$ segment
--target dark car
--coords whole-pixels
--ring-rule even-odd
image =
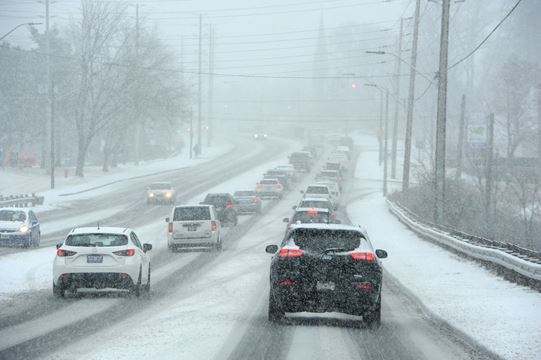
[[[236,202],[236,208],[238,213],[261,213],[262,202],[255,190],[238,190],[233,194]]]
[[[218,219],[222,224],[237,225],[238,221],[236,206],[236,202],[234,198],[231,194],[227,193],[210,193],[206,195],[204,201],[200,204],[213,205],[217,213]]]
[[[289,157],[289,163],[294,166],[295,170],[299,171],[310,172],[313,160],[312,156],[310,152],[304,151],[300,151],[302,152],[296,152],[292,153]]]
[[[366,233],[361,228],[347,225],[306,224],[295,226],[286,236],[280,245],[268,245],[265,252],[274,254],[271,264],[270,279],[270,289],[268,313],[269,320],[274,322],[282,319],[286,312],[340,312],[352,315],[362,316],[364,323],[374,328],[380,326],[381,318],[382,267],[379,259],[387,257],[386,251],[373,249]]]

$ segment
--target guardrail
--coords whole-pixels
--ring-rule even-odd
[[[0,207],[26,207],[30,206],[33,207],[37,205],[43,205],[44,200],[44,196],[38,196],[34,193],[30,194],[24,194],[4,196],[0,195]]]
[[[475,236],[468,234],[443,226],[431,223],[421,219],[406,208],[395,202],[387,200],[389,211],[395,215],[398,219],[412,230],[419,234],[443,245],[465,254],[470,257],[498,265],[521,275],[529,279],[541,281],[541,253],[519,247],[515,245]]]

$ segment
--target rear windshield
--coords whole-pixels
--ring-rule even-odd
[[[326,201],[306,200],[300,203],[299,207],[314,208],[330,208],[330,202]]]
[[[333,170],[323,170],[325,171],[321,171],[321,175],[330,176],[337,176],[337,172]]]
[[[279,182],[276,180],[265,179],[261,181],[260,180],[260,184],[276,184]]]
[[[149,186],[149,189],[154,190],[166,190],[171,189],[171,185],[166,183],[154,183]]]
[[[240,197],[247,196],[254,196],[256,195],[255,191],[236,191],[234,194],[234,196]]]
[[[325,186],[309,186],[306,191],[306,193],[319,194],[328,194],[329,192],[327,187]]]
[[[83,234],[69,235],[66,240],[65,244],[70,246],[93,247],[107,247],[127,245],[128,243],[128,239],[125,235],[115,234]]]
[[[226,195],[222,195],[216,194],[214,195],[207,195],[204,201],[205,204],[211,204],[217,206],[225,206],[229,201],[229,197]]]
[[[340,164],[338,163],[327,163],[326,166],[327,169],[332,170],[336,170],[340,169]]]
[[[309,211],[307,212],[296,212],[294,216],[293,215],[292,223],[300,222],[303,223],[329,223],[329,214],[326,212],[313,212]]]
[[[362,234],[356,231],[342,230],[312,229],[294,229],[291,233],[289,237],[299,248],[317,252],[322,252],[330,248],[339,249],[343,251],[352,251],[360,246],[361,239],[363,239]]]
[[[25,212],[21,211],[13,210],[1,210],[0,213],[0,221],[7,221],[11,222],[13,221],[18,222],[22,222],[26,220],[26,216]]]
[[[203,220],[209,220],[211,219],[210,215],[210,211],[209,207],[204,206],[202,207],[182,207],[174,209],[173,221],[182,221]]]

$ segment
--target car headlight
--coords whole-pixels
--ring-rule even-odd
[[[27,225],[23,225],[19,228],[19,232],[24,233],[26,233],[30,231],[30,229]]]
[[[172,197],[172,193],[171,192],[167,192],[165,195],[166,198],[171,198]]]
[[[155,195],[155,194],[151,192],[152,193],[148,193],[148,197],[154,197]]]

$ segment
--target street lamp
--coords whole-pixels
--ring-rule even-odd
[[[1,41],[17,29],[23,26],[27,25],[29,26],[40,25],[43,23],[26,22],[28,23],[23,23],[16,26],[1,37],[0,36],[0,41]]]

